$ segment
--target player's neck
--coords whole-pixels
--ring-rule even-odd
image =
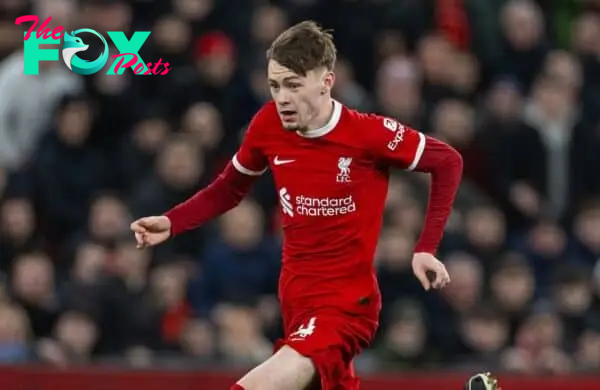
[[[334,102],[332,98],[328,97],[325,103],[321,106],[324,108],[319,111],[312,122],[307,126],[306,131],[316,130],[322,128],[327,125],[330,121],[334,113]]]

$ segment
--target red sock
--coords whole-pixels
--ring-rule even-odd
[[[245,390],[242,386],[238,384],[234,384],[231,388],[230,390]]]

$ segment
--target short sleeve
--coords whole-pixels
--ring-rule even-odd
[[[365,118],[366,123],[363,124],[366,140],[366,144],[371,154],[377,159],[385,162],[397,167],[410,171],[414,170],[417,166],[425,149],[426,141],[426,136],[422,133],[409,127],[404,125],[393,119],[374,115],[370,115]]]
[[[260,133],[265,131],[262,117],[264,114],[262,109],[255,115],[250,123],[242,141],[242,143],[238,150],[232,159],[232,163],[235,169],[244,174],[252,176],[261,176],[267,169],[268,165],[268,161],[264,155],[260,147]]]

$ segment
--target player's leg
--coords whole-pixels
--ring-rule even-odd
[[[317,389],[326,390],[338,389],[342,390],[358,390],[360,382],[354,371],[353,362],[354,358],[361,352],[362,348],[369,344],[377,328],[377,321],[365,316],[349,316],[341,313],[336,310],[325,310],[308,321],[309,326],[304,326],[299,329],[309,330],[307,337],[288,337],[285,343],[290,346],[304,356],[309,356],[316,371],[317,383]]]
[[[319,314],[301,320],[296,331],[290,333],[287,338],[277,345],[284,345],[274,356],[253,370],[237,383],[243,390],[297,390],[314,389],[329,390],[334,389],[357,390],[359,385],[359,379],[355,376],[351,361],[361,351],[361,345],[366,345],[376,330],[371,321],[364,317],[348,317],[335,312]],[[241,390],[235,386],[232,390]]]
[[[310,358],[303,356],[292,348],[286,345],[280,349],[270,358],[263,363],[252,370],[236,383],[238,384],[231,389],[238,390],[242,389],[247,390],[303,390],[309,387],[316,377],[316,370]]]

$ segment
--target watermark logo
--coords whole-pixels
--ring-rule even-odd
[[[102,35],[91,29],[81,29],[70,33],[72,34],[65,33],[62,53],[65,64],[73,71],[82,75],[89,75],[97,72],[102,69],[108,60],[108,44]],[[86,32],[91,33],[100,38],[104,45],[104,49],[103,52],[99,58],[90,62],[79,58],[76,53],[87,50],[90,46],[84,44],[81,38],[77,37],[76,35],[82,32]]]
[[[70,70],[81,75],[90,75],[96,73],[102,69],[109,60],[109,45],[105,38],[99,33],[94,30],[85,28],[67,33],[61,25],[50,31],[47,25],[53,18],[49,17],[36,29],[40,19],[35,15],[26,15],[16,19],[15,24],[20,25],[27,22],[34,22],[24,36],[24,73],[30,75],[39,75],[39,61],[59,61],[58,49],[50,49],[40,48],[40,45],[49,44],[60,44],[63,37],[62,55],[64,62]],[[106,32],[114,44],[119,53],[111,56],[115,60],[106,74],[113,75],[122,75],[126,68],[131,68],[136,75],[165,75],[172,69],[167,62],[162,62],[162,58],[155,63],[150,62],[146,63],[139,55],[139,51],[149,36],[149,31],[136,31],[129,40],[122,31]],[[90,47],[77,35],[81,33],[89,33],[98,37],[102,42],[104,46],[102,53],[96,60],[91,61],[83,60],[76,54],[85,51]]]

